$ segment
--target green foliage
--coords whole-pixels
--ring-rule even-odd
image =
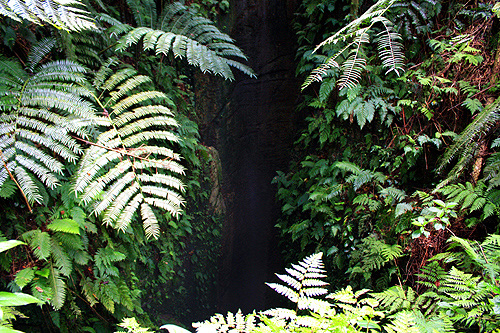
[[[336,107],[336,112],[337,116],[344,120],[348,119],[352,122],[354,118],[361,129],[367,124],[372,122],[376,113],[380,115],[380,122],[389,125],[391,124],[393,117],[396,113],[397,109],[390,101],[393,96],[393,91],[382,86],[374,85],[366,88],[358,86],[354,87],[351,91],[347,91],[345,94],[341,91],[340,96],[347,95],[347,98],[342,100]]]
[[[2,1],[0,4],[0,14],[16,21],[26,20],[39,25],[48,23],[59,29],[74,31],[79,31],[89,29],[97,29],[93,19],[89,17],[89,12],[80,8],[84,5],[81,1],[74,0],[70,2],[55,0],[47,0],[38,2],[30,0],[24,1],[15,0],[13,1]]]
[[[123,318],[122,322],[118,325],[121,327],[126,329],[126,331],[116,331],[116,333],[148,333],[153,332],[148,329],[149,328],[144,328],[139,324],[135,318]]]
[[[458,161],[449,172],[447,178],[439,185],[443,186],[456,179],[464,172],[476,155],[480,146],[481,141],[484,137],[500,119],[498,111],[499,109],[499,102],[498,100],[489,105],[481,112],[474,119],[455,140],[453,144],[446,150],[437,169],[442,171],[447,165],[451,163],[454,158],[458,157]]]
[[[436,230],[440,230],[444,229],[449,226],[451,222],[449,218],[455,218],[458,216],[454,210],[458,203],[454,202],[445,202],[441,200],[433,200],[431,204],[423,209],[420,216],[419,216],[412,221],[412,225],[413,224],[419,228],[412,233],[412,238],[417,238],[424,234],[425,237],[429,237],[430,233],[426,228],[428,225],[433,227]]]
[[[157,54],[168,55],[171,51],[175,58],[185,58],[189,64],[200,68],[203,73],[207,72],[219,75],[230,80],[234,79],[231,66],[250,76],[255,77],[254,73],[250,68],[238,61],[248,60],[241,50],[233,44],[233,40],[228,35],[221,32],[209,19],[199,16],[193,8],[189,8],[178,2],[173,3],[165,7],[161,15],[158,19],[153,15],[145,15],[144,11],[156,13],[155,3],[151,1],[129,1],[133,6],[136,20],[140,27],[133,29],[121,38],[117,46],[117,50],[124,50],[137,43],[141,40],[145,51],[152,50]],[[149,18],[143,22],[143,17]]]
[[[477,211],[481,211],[481,221],[489,217],[499,214],[498,197],[500,193],[498,190],[490,190],[483,181],[479,181],[475,186],[468,181],[464,184],[458,183],[445,186],[437,190],[438,193],[441,193],[446,196],[448,200],[455,202],[460,205],[461,211],[468,213],[472,213]]]
[[[382,26],[382,30],[377,35],[378,52],[382,63],[382,67],[386,70],[386,74],[390,72],[394,72],[398,75],[403,72],[403,67],[404,55],[402,50],[401,37],[394,29],[393,24],[383,16],[395,1],[380,0],[359,17],[331,36],[318,45],[315,50],[330,44],[341,44],[340,50],[335,54],[327,59],[324,64],[315,69],[307,79],[302,87],[303,89],[315,81],[322,81],[323,78],[332,67],[336,67],[341,69],[341,75],[339,81],[339,85],[340,89],[347,88],[352,89],[360,82],[362,70],[366,70],[367,60],[363,50],[363,44],[369,43],[370,39],[370,33],[373,33],[374,25],[379,22]],[[338,60],[341,56],[344,60],[340,66]]]
[[[90,91],[80,85],[85,82],[84,74],[87,70],[82,66],[69,61],[56,61],[40,65],[32,76],[22,69],[16,61],[4,60],[0,64],[0,90],[3,96],[0,100],[0,107],[3,111],[0,119],[1,125],[0,147],[2,156],[2,165],[0,171],[0,185],[9,178],[15,181],[30,203],[44,203],[45,186],[52,189],[61,184],[58,176],[62,174],[64,167],[58,158],[52,156],[55,154],[68,162],[75,162],[83,151],[82,147],[72,134],[87,137],[86,128],[94,117],[94,107],[86,98],[90,95]]]
[[[12,320],[15,319],[15,315],[20,315],[16,312],[11,307],[21,306],[35,303],[36,304],[41,304],[42,302],[38,299],[30,295],[23,293],[13,293],[1,291],[0,294],[0,330],[3,332],[21,332],[16,330],[12,329]],[[4,252],[15,247],[20,245],[24,245],[25,243],[15,240],[10,240],[6,241],[0,241],[0,252]]]
[[[358,275],[362,275],[365,281],[369,281],[372,277],[373,272],[380,271],[387,263],[394,264],[398,258],[400,258],[404,255],[402,247],[397,244],[391,245],[387,244],[373,236],[370,236],[363,239],[358,249],[352,252],[350,267],[347,272],[350,273],[350,279],[355,280]],[[390,279],[394,273],[394,270],[390,270],[383,275]],[[377,286],[380,290],[380,284],[383,281],[379,281]]]
[[[452,321],[438,308],[444,304],[436,303],[434,299],[428,295],[417,295],[412,289],[399,286],[392,287],[383,292],[367,294],[367,289],[355,291],[349,286],[326,296],[326,300],[318,299],[317,296],[324,295],[323,291],[310,297],[305,308],[311,311],[298,312],[299,306],[296,310],[285,308],[276,308],[244,316],[241,312],[235,314],[229,313],[225,316],[218,313],[206,321],[192,324],[198,331],[223,332],[231,331],[238,332],[315,332],[319,330],[350,332],[455,332]],[[321,254],[314,254],[297,265],[292,265],[293,269],[287,269],[288,275],[277,275],[280,279],[297,290],[303,290],[294,280],[297,273],[296,269],[300,266],[300,271],[310,269],[314,267],[321,267]],[[270,284],[274,289],[297,304],[298,300],[291,292],[283,292],[282,285]],[[314,278],[321,280],[324,276]]]
[[[434,0],[422,0],[420,1],[396,1],[392,6],[390,10],[390,17],[395,19],[397,28],[404,38],[413,39],[416,34],[424,34],[430,32],[434,22],[431,19],[440,13],[442,6],[440,1]]]
[[[103,214],[103,222],[122,231],[126,231],[135,214],[140,211],[145,232],[148,237],[158,238],[160,233],[157,217],[151,207],[156,207],[166,210],[174,217],[179,216],[183,200],[179,193],[184,190],[184,186],[176,176],[184,173],[184,168],[178,163],[180,156],[167,146],[179,140],[176,134],[168,129],[175,128],[177,124],[171,111],[161,104],[170,100],[164,93],[146,88],[150,81],[147,76],[139,75],[131,68],[116,68],[112,60],[97,72],[94,84],[98,90],[94,95],[100,97],[97,101],[103,116],[100,122],[106,129],[89,148],[81,159],[74,186],[82,201],[93,206],[95,214]],[[162,146],[153,142],[162,141]]]

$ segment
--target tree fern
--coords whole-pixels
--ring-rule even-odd
[[[15,181],[29,202],[43,203],[44,185],[52,189],[59,185],[58,175],[62,174],[63,166],[59,158],[74,163],[83,151],[82,147],[71,135],[76,134],[85,138],[87,135],[86,128],[94,116],[94,107],[87,99],[90,94],[89,90],[81,86],[85,81],[84,74],[87,70],[80,65],[69,61],[61,61],[51,62],[38,67],[33,75],[29,75],[16,61],[2,60],[0,64],[0,108],[4,111],[0,118],[0,151],[1,155],[0,176],[0,186],[9,178]]]
[[[200,16],[191,8],[185,6],[178,2],[168,5],[157,22],[149,20],[142,22],[142,17],[152,17],[142,12],[155,4],[151,1],[146,1],[148,6],[140,6],[143,2],[128,0],[133,4],[133,8],[137,7],[136,20],[140,20],[139,24],[143,26],[134,29],[121,38],[117,46],[117,50],[124,50],[142,40],[144,50],[154,50],[156,54],[168,55],[171,51],[175,57],[184,58],[190,64],[199,68],[203,71],[215,74],[231,80],[235,78],[230,67],[235,68],[252,77],[256,76],[249,67],[239,61],[248,60],[241,50],[233,44],[233,40],[228,35],[223,33],[209,20]]]
[[[103,222],[125,232],[135,215],[141,215],[146,236],[157,238],[159,234],[159,225],[153,207],[168,211],[172,217],[179,217],[184,200],[180,194],[184,190],[184,186],[177,176],[184,174],[184,169],[178,162],[181,157],[170,148],[179,139],[173,130],[178,126],[171,111],[164,105],[171,103],[166,95],[160,92],[147,89],[150,82],[150,77],[137,74],[132,68],[122,67],[116,68],[111,60],[96,73],[94,84],[97,89],[95,102],[100,105],[102,116],[100,122],[106,129],[87,150],[81,160],[74,187],[80,198],[86,204],[92,204],[95,214],[103,216]]]
[[[79,31],[89,29],[96,29],[95,23],[86,10],[79,8],[83,6],[82,2],[75,0],[68,1],[58,0],[44,0],[40,1],[32,0],[8,0],[10,1],[0,0],[0,14],[16,21],[26,20],[33,23],[41,25],[45,23],[48,23],[59,29],[74,31]]]

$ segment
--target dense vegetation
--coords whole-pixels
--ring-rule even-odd
[[[294,24],[298,36],[297,73],[304,81],[299,112],[307,114],[290,169],[279,171],[275,179],[283,215],[276,224],[282,234],[284,258],[294,265],[269,286],[292,301],[292,309],[272,309],[259,314],[221,314],[197,326],[212,331],[440,332],[500,330],[500,242],[498,226],[500,211],[499,74],[500,70],[499,5],[492,1],[387,0],[371,1],[302,0]],[[171,318],[158,318],[159,309],[178,319],[212,309],[221,215],[210,195],[217,192],[219,168],[215,151],[201,144],[193,112],[193,73],[198,70],[232,80],[234,70],[253,76],[242,51],[211,21],[228,9],[228,1],[157,2],[145,0],[130,0],[118,3],[65,4],[50,0],[40,3],[13,1],[0,3],[4,41],[0,61],[0,131],[1,263],[5,288],[16,294],[3,293],[1,325],[10,328],[19,308],[5,308],[35,302],[43,305],[20,308],[30,319],[17,318],[15,327],[28,330],[35,325],[50,330],[100,332],[113,331],[116,323],[126,317],[136,317],[146,325],[156,325]],[[142,331],[136,321],[128,318],[121,325],[130,332]],[[322,300],[328,282],[338,288]]]
[[[98,1],[94,7],[62,4],[50,0],[43,3],[13,2],[1,3],[3,42],[0,63],[0,142],[1,164],[0,175],[2,215],[1,238],[23,240],[24,244],[8,251],[1,259],[4,287],[13,292],[29,293],[43,302],[43,306],[22,311],[30,318],[16,322],[17,327],[31,331],[33,326],[48,331],[77,331],[98,332],[113,331],[118,318],[134,315],[149,323],[151,317],[156,324],[168,320],[157,315],[166,314],[178,320],[202,313],[213,306],[222,221],[210,197],[218,172],[217,162],[211,149],[200,144],[197,126],[189,117],[193,110],[190,74],[196,69],[232,80],[234,68],[252,76],[253,72],[241,62],[246,57],[205,15],[224,8],[225,1],[187,7],[179,2],[165,3],[157,8],[154,1],[129,1],[116,6]],[[8,326],[12,317],[4,316],[2,323]]]

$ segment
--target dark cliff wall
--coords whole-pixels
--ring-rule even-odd
[[[196,95],[200,100],[216,95],[210,104],[200,102],[201,113],[205,116],[205,126],[200,127],[207,144],[215,146],[220,152],[224,181],[223,190],[226,198],[227,214],[223,260],[219,285],[219,311],[235,311],[240,308],[246,313],[254,309],[263,309],[267,304],[265,281],[274,281],[272,273],[283,268],[275,263],[280,261],[273,229],[280,209],[275,201],[275,188],[271,182],[277,171],[287,168],[293,141],[296,137],[297,117],[294,110],[300,84],[294,75],[295,37],[292,27],[293,14],[299,0],[232,0],[232,11],[226,24],[229,34],[235,39],[237,44],[249,57],[249,64],[258,75],[257,79],[238,75],[235,82],[225,86],[218,80],[210,79]]]

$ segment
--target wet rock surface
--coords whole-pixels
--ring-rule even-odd
[[[281,269],[274,227],[279,211],[275,198],[276,187],[271,182],[277,170],[287,169],[293,142],[296,138],[297,120],[295,109],[300,83],[295,77],[295,37],[292,27],[293,12],[298,4],[298,0],[233,0],[229,34],[235,39],[237,44],[249,57],[248,64],[256,71],[257,79],[239,75],[227,89],[222,106],[213,108],[219,113],[211,118],[212,123],[206,129],[220,153],[222,164],[226,202],[228,207],[222,268],[219,286],[219,311],[235,311],[240,308],[243,312],[263,309],[269,305],[268,294],[273,293],[263,282],[274,281],[273,273]]]

